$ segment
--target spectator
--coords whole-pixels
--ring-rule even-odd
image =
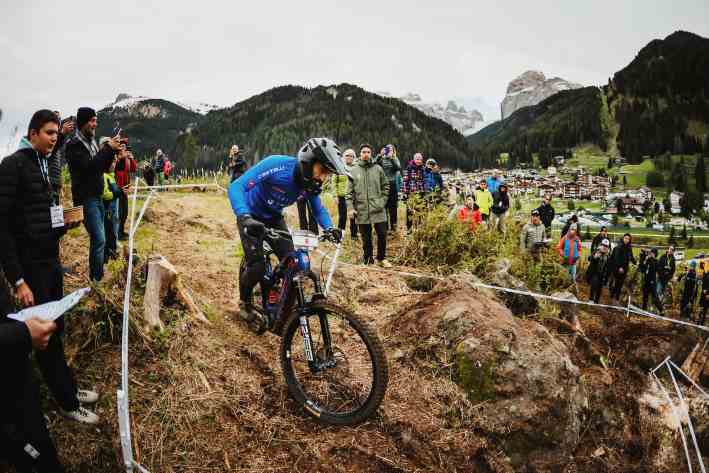
[[[490,211],[494,201],[491,193],[487,189],[487,181],[481,181],[479,185],[480,188],[475,191],[474,195],[475,201],[479,207],[482,215],[483,221],[488,222],[490,217]]]
[[[298,199],[296,203],[299,217],[299,228],[302,230],[306,230],[311,232],[315,234],[319,234],[318,223],[314,214],[312,207],[307,199]]]
[[[562,229],[561,233],[561,237],[563,238],[569,230],[569,228],[573,225],[575,225],[580,234],[580,227],[578,224],[578,216],[574,214],[567,221]]]
[[[164,173],[165,159],[163,151],[159,148],[156,153],[154,164],[154,170],[157,180],[159,186],[164,186]]]
[[[164,155],[164,161],[163,172],[164,176],[165,184],[169,185],[170,183],[170,178],[173,168],[173,164],[168,155]]]
[[[104,256],[104,260],[115,259],[117,255],[117,246],[119,225],[118,206],[118,202],[122,191],[117,184],[114,175],[116,164],[112,163],[106,173],[104,173],[104,189],[102,197],[105,210],[104,227],[106,238],[106,243]],[[118,155],[126,153],[123,148]]]
[[[71,137],[75,132],[75,124],[73,116],[61,121],[60,129],[57,143],[48,159],[49,163],[49,178],[52,183],[55,190],[56,204],[59,204],[59,196],[61,195],[63,183],[62,178],[62,170],[64,159],[65,147]],[[60,117],[59,112],[54,111],[58,118]]]
[[[345,175],[338,175],[336,174],[330,177],[330,182],[332,186],[338,206],[338,228],[344,232],[346,228],[348,215],[347,206],[347,195],[348,177]],[[355,150],[349,149],[343,153],[343,158],[345,163],[353,161],[354,151]]]
[[[155,176],[154,165],[151,161],[146,161],[143,166],[143,177],[147,185],[150,187],[154,186],[155,182]]]
[[[536,209],[531,212],[531,222],[524,225],[521,232],[520,239],[520,246],[522,250],[529,253],[535,260],[539,260],[539,253],[544,244],[545,230],[544,225],[542,225],[539,212]]]
[[[599,247],[602,241],[608,239],[608,232],[607,227],[603,226],[600,231],[593,239],[591,245],[591,255],[595,254],[596,251]]]
[[[75,206],[83,205],[84,223],[90,238],[89,263],[91,280],[100,281],[103,277],[103,269],[106,238],[104,227],[104,217],[105,211],[102,198],[104,185],[103,174],[114,158],[116,153],[120,148],[121,144],[118,136],[109,140],[106,146],[99,149],[94,139],[97,120],[95,111],[89,108],[83,107],[77,111],[77,125],[78,131],[66,146],[66,157],[71,175],[73,200]]]
[[[601,298],[602,290],[608,280],[609,270],[609,251],[610,243],[608,239],[603,239],[599,244],[597,249],[594,251],[589,259],[590,263],[586,273],[586,280],[590,287],[590,291],[589,300],[597,304]]]
[[[63,271],[59,259],[59,241],[65,232],[62,207],[54,204],[51,197],[53,187],[49,179],[47,157],[52,151],[58,139],[59,120],[54,113],[48,110],[40,110],[33,115],[28,128],[28,141],[31,147],[23,148],[0,162],[0,259],[7,279],[14,288],[15,296],[24,307],[32,306],[58,300],[63,297]],[[99,420],[96,415],[80,406],[80,402],[96,402],[98,396],[94,392],[78,390],[74,376],[66,361],[62,336],[64,325],[63,316],[56,320],[57,332],[49,341],[47,349],[36,353],[36,358],[43,376],[52,394],[67,417],[86,423],[95,423]]]
[[[401,170],[401,165],[393,145],[389,144],[382,149],[380,156],[377,163],[382,167],[389,183],[389,188],[386,205],[386,209],[388,217],[388,229],[390,235],[396,235],[398,216],[398,187],[396,182]]]
[[[667,286],[673,277],[676,269],[674,254],[674,246],[669,246],[665,254],[658,260],[657,279],[657,294],[661,302],[663,302],[665,290]]]
[[[475,230],[482,221],[482,216],[479,209],[478,205],[474,203],[473,197],[468,197],[465,202],[465,206],[461,208],[457,215],[458,220],[462,223],[469,223],[470,229],[471,231],[475,231]]]
[[[546,238],[551,238],[552,224],[555,217],[555,210],[551,203],[551,198],[549,195],[545,195],[542,204],[536,209],[539,213],[542,222],[545,228]]]
[[[128,212],[128,197],[127,195],[130,190],[130,184],[133,177],[137,170],[137,163],[132,154],[130,147],[126,147],[124,152],[119,153],[115,168],[115,177],[117,186],[122,190],[119,197],[119,235],[118,240],[127,240],[128,235],[125,232],[125,224],[127,220]]]
[[[632,244],[632,236],[627,232],[613,250],[611,254],[611,265],[610,267],[612,278],[610,290],[611,299],[619,303],[620,296],[629,268],[629,263],[638,264],[633,255]]]
[[[699,324],[703,326],[705,323],[706,313],[709,306],[709,268],[705,267],[705,263],[703,261],[700,267],[703,272],[702,282],[701,297],[700,305],[702,309]]]
[[[492,195],[498,192],[499,188],[505,182],[499,175],[498,170],[493,170],[493,175],[486,180],[488,189]]]
[[[347,170],[351,175],[354,162],[355,162],[356,157],[354,149],[348,149],[343,155],[345,161],[345,165]],[[358,229],[355,220],[354,216],[350,217],[348,216],[350,227],[351,240],[358,240]]]
[[[372,162],[372,149],[370,145],[364,143],[360,148],[359,160],[352,168],[352,180],[349,184],[347,198],[359,228],[359,232],[362,236],[363,250],[364,254],[363,259],[364,264],[374,263],[372,237],[373,227],[377,236],[377,264],[388,269],[391,265],[386,259],[387,222],[386,207],[390,183],[383,169]]]
[[[571,225],[567,233],[561,238],[557,247],[560,258],[560,263],[567,271],[572,281],[576,284],[576,266],[581,254],[581,241],[577,233],[577,228],[575,225]]]
[[[503,183],[499,185],[498,189],[493,196],[493,204],[491,210],[491,227],[498,230],[503,233],[505,233],[504,218],[510,206],[510,203],[507,185]]]
[[[421,204],[416,202],[424,196],[426,190],[425,181],[425,168],[423,164],[423,155],[420,153],[416,153],[413,159],[408,164],[403,180],[403,187],[404,197],[407,203],[406,218],[407,231],[411,231],[413,224],[413,218],[417,210],[415,206]]]
[[[22,323],[4,319],[9,307],[1,309],[3,321],[0,325],[0,355],[3,361],[3,377],[8,381],[0,392],[0,461],[8,461],[18,472],[61,473],[65,471],[58,459],[57,451],[48,431],[45,418],[41,409],[39,388],[30,361],[30,353],[34,347],[39,353],[47,348],[48,344],[57,328],[55,322],[32,319]]]
[[[431,195],[432,201],[434,203],[440,202],[440,197],[444,189],[443,180],[436,160],[431,158],[426,161],[426,166],[424,170],[424,180],[425,184],[424,187],[427,194]]]
[[[642,309],[645,310],[647,309],[648,298],[651,298],[658,311],[659,315],[663,315],[663,308],[657,292],[657,275],[658,265],[657,258],[658,252],[656,248],[653,248],[647,255],[644,263],[643,272],[643,285],[642,289],[643,297]]]
[[[238,145],[234,144],[230,150],[228,164],[228,170],[230,177],[230,183],[234,181],[243,175],[246,171],[248,166],[246,161],[241,154],[240,149]]]
[[[679,277],[680,282],[684,277],[684,284],[681,298],[680,311],[680,316],[689,319],[693,319],[693,310],[699,284],[699,279],[696,270],[696,261],[690,260],[688,263],[688,267],[687,272]]]

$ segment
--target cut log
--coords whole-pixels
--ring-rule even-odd
[[[159,315],[161,303],[167,292],[177,278],[177,271],[163,256],[155,256],[148,259],[148,270],[147,275],[146,290],[144,298],[144,319],[148,329],[156,328],[161,331],[165,329]]]
[[[681,366],[681,368],[690,378],[696,382],[699,382],[699,379],[705,369],[705,364],[706,366],[708,356],[706,350],[709,339],[705,340],[707,341],[697,343],[693,350]]]
[[[161,331],[165,328],[159,316],[160,312],[161,302],[169,292],[174,294],[177,299],[183,304],[196,319],[209,324],[209,321],[197,305],[186,287],[182,284],[177,271],[171,263],[161,255],[149,257],[148,262],[146,289],[144,300],[144,319],[148,329],[156,328]]]

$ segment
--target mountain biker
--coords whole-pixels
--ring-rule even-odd
[[[252,292],[256,284],[261,282],[266,271],[263,250],[263,240],[267,242],[280,260],[294,250],[292,240],[288,238],[273,238],[266,234],[266,229],[288,232],[282,210],[299,200],[306,199],[311,206],[318,224],[338,241],[342,238],[342,231],[334,227],[328,212],[322,204],[319,195],[323,182],[332,174],[345,175],[351,178],[341,157],[341,153],[336,143],[328,138],[311,138],[300,149],[297,157],[277,155],[267,157],[249,169],[229,186],[228,197],[235,213],[247,267],[240,277],[240,317],[250,322],[258,319],[262,325],[270,326],[270,321],[255,308],[252,302]]]

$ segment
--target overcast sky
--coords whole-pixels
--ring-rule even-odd
[[[77,106],[103,107],[120,92],[228,106],[279,84],[312,85],[351,82],[373,91],[387,91],[397,95],[415,91],[428,100],[446,100],[453,97],[481,98],[497,110],[509,81],[529,68],[584,84],[604,84],[611,75],[631,61],[638,50],[653,38],[663,38],[679,28],[709,37],[709,0],[668,0],[571,2],[567,0],[503,1],[478,3],[460,0],[440,0],[424,2],[378,0],[282,2],[264,0],[235,2],[215,1],[54,1],[34,0],[21,2],[4,1],[0,7],[0,66],[2,70],[0,106],[6,113],[0,128],[0,141],[10,125],[26,126],[31,113],[38,108],[60,109],[64,115],[74,114]]]

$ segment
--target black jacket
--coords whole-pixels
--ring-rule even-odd
[[[652,289],[654,290],[657,279],[657,272],[658,264],[656,259],[653,256],[652,258],[646,258],[643,272],[644,278],[644,289]]]
[[[617,246],[612,250],[611,258],[612,272],[617,273],[619,268],[623,268],[625,274],[627,274],[629,265],[630,263],[637,264],[632,252],[632,244],[625,245],[622,240],[621,240]]]
[[[586,274],[586,280],[590,283],[595,279],[599,281],[602,286],[606,284],[609,276],[610,256],[602,254],[599,252],[595,252],[590,258],[590,262]]]
[[[545,227],[550,227],[555,216],[555,210],[551,204],[546,204],[542,203],[542,205],[536,209],[540,213],[540,218]]]
[[[248,167],[248,164],[244,158],[239,154],[234,158],[230,158],[230,161],[228,165],[231,178],[230,177],[230,182],[234,181],[243,175],[246,171]]]
[[[92,158],[89,151],[81,140],[76,135],[69,140],[66,146],[65,155],[71,175],[73,201],[76,206],[83,205],[84,201],[89,198],[100,198],[103,192],[103,173],[107,170],[115,156],[115,152],[110,148],[106,146],[100,148],[97,154]]]
[[[603,240],[608,238],[608,236],[604,236],[600,233],[593,238],[591,245],[591,254],[595,253],[596,249],[600,246]]]
[[[675,260],[673,256],[668,258],[668,254],[666,254],[659,258],[658,267],[658,275],[660,279],[663,283],[667,283],[673,276],[675,272],[676,267]]]
[[[493,197],[493,205],[491,209],[494,214],[499,215],[503,214],[508,210],[510,205],[508,192],[497,191]]]
[[[48,187],[40,169],[37,153],[31,147],[18,151],[0,161],[0,260],[8,280],[12,285],[23,276],[22,264],[34,261],[56,260],[59,255],[59,240],[66,231],[64,226],[53,230],[51,223],[50,208],[53,204]]]

